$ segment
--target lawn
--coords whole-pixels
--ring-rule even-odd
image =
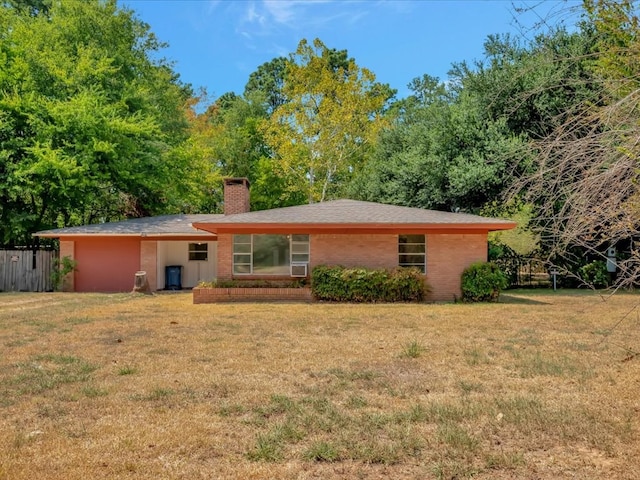
[[[387,305],[284,304],[192,305],[190,293],[144,296],[92,294],[0,294],[0,479],[334,479],[351,478],[464,479],[640,478],[640,355],[640,295],[624,294],[605,299],[597,295],[513,291],[497,304]]]

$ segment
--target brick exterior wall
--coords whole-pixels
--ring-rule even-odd
[[[438,234],[436,235],[427,235],[427,281],[432,290],[427,299],[434,301],[451,301],[461,297],[461,277],[463,270],[475,262],[487,260],[487,234]]]
[[[59,243],[60,255],[60,259],[67,257],[71,260],[75,260],[75,242],[67,240],[61,240]],[[61,289],[65,292],[73,292],[75,287],[75,276],[74,272],[72,272],[65,276],[63,280]]]
[[[398,266],[398,244],[397,235],[374,235],[336,234],[312,234],[310,238],[310,270],[317,265],[341,265],[347,267],[354,267],[365,266],[369,268],[393,268]]]
[[[427,297],[427,301],[451,301],[461,297],[461,275],[464,269],[476,261],[487,261],[487,233],[483,234],[438,234],[426,235],[427,263],[426,281],[431,286],[431,292]],[[318,264],[341,265],[349,267],[363,266],[370,268],[394,268],[398,266],[398,236],[394,234],[369,234],[365,235],[349,234],[310,234],[310,270]],[[232,267],[233,234],[220,234],[218,238],[218,280],[229,280],[233,278]],[[236,278],[250,278],[244,275]]]
[[[231,280],[233,277],[233,234],[219,234],[217,241],[218,242],[217,249],[217,280]]]
[[[193,303],[198,304],[228,302],[275,302],[279,301],[312,302],[311,288],[219,288],[197,287],[193,289]]]
[[[141,241],[140,250],[140,270],[145,271],[147,280],[150,288],[152,292],[157,290],[157,241]]]
[[[245,178],[229,178],[224,180],[224,214],[227,215],[249,212],[250,210],[250,204],[249,181]]]

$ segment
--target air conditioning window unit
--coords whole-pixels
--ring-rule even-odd
[[[291,276],[294,277],[307,277],[308,265],[307,263],[292,263],[290,268],[291,270]]]

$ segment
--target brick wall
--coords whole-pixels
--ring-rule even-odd
[[[59,243],[60,255],[60,259],[67,257],[71,260],[75,260],[75,242],[67,240],[61,240]],[[75,274],[76,273],[72,272],[64,277],[61,289],[65,292],[73,292],[75,287]]]
[[[426,280],[432,290],[426,299],[432,301],[451,301],[461,297],[461,274],[466,267],[477,261],[487,261],[487,234],[434,234],[426,236],[427,260],[427,271]],[[311,234],[310,239],[310,269],[319,264],[375,268],[395,268],[398,264],[398,235],[369,234],[365,235],[345,234]],[[233,235],[221,233],[218,237],[218,279],[225,280],[233,279],[232,268],[232,247]]]
[[[249,180],[245,178],[229,178],[224,180],[224,214],[226,215],[249,212],[250,210]]]
[[[145,271],[147,280],[151,291],[154,291],[158,289],[157,284],[157,241],[141,241],[140,250],[140,270]]]
[[[231,280],[233,277],[233,234],[219,234],[217,242],[217,279],[222,280]]]
[[[315,234],[310,236],[310,269],[319,264],[330,265],[339,265],[350,267],[365,266],[369,268],[393,268],[398,266],[398,254],[397,235],[374,235],[334,234]]]
[[[487,261],[487,234],[465,234],[461,235],[451,234],[440,234],[436,235],[427,235],[427,283],[431,286],[432,290],[428,297],[429,300],[438,301],[451,301],[461,297],[461,277],[463,270],[476,261]]]
[[[193,289],[193,304],[199,304],[225,302],[274,302],[281,301],[304,302],[312,302],[311,288],[219,288],[197,287]]]

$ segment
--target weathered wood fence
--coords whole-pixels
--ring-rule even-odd
[[[53,290],[52,274],[53,270],[57,265],[57,252],[52,250],[28,250],[0,250],[0,291],[32,291],[32,292]]]

